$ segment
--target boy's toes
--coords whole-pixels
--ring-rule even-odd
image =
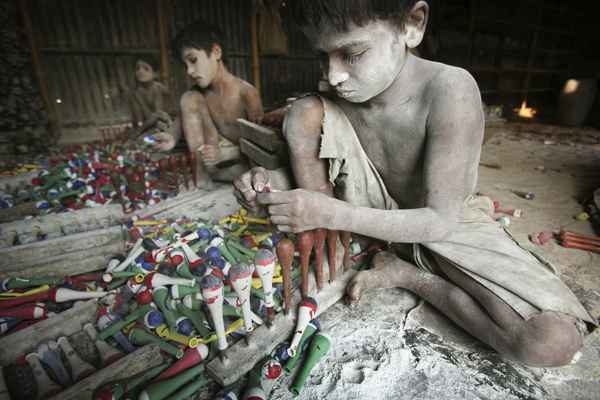
[[[361,298],[364,290],[365,289],[364,284],[363,273],[359,273],[353,277],[348,284],[346,289],[347,295],[346,302],[348,306],[353,307],[357,305]]]

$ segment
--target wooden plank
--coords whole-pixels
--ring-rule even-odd
[[[52,257],[36,261],[32,261],[19,264],[15,264],[0,268],[0,279],[4,279],[8,277],[15,276],[26,279],[32,279],[81,274],[106,268],[108,262],[113,255],[118,253],[125,254],[125,245],[123,241],[119,243],[108,245],[91,249],[73,252]]]
[[[110,228],[97,230],[83,233],[71,236],[66,236],[54,239],[41,241],[19,246],[15,246],[0,250],[0,268],[29,261],[38,260],[59,255],[83,250],[96,248],[112,244],[123,244],[124,240],[121,227],[112,227]]]
[[[51,340],[55,341],[62,336],[69,336],[83,329],[84,324],[96,322],[95,313],[100,307],[97,301],[91,300],[79,306],[70,309],[22,330],[17,333],[10,335],[0,339],[0,364],[3,368],[9,365],[20,355],[29,353],[36,350],[39,345],[43,343]]]
[[[244,137],[254,142],[269,151],[277,153],[281,151],[282,143],[285,147],[285,144],[275,132],[271,130],[243,119],[237,119],[238,125],[242,132]]]
[[[149,344],[138,349],[130,354],[115,362],[108,367],[102,369],[96,373],[54,396],[49,399],[59,400],[92,400],[96,390],[109,383],[129,378],[134,376],[158,365],[163,362],[163,359],[160,350],[156,344]]]
[[[240,139],[240,150],[250,158],[260,165],[264,167],[269,170],[274,170],[289,164],[289,159],[287,163],[282,157],[270,152],[251,141],[246,139]]]
[[[25,220],[2,224],[1,229],[1,238],[6,239],[9,231],[15,231],[19,234],[29,232],[35,227],[40,227],[40,235],[44,235],[53,231],[55,222],[61,222],[64,227],[69,225],[74,217],[81,223],[88,221],[91,215],[95,215],[100,219],[108,217],[108,213],[112,211],[116,217],[125,220],[135,216],[143,217],[150,216],[186,202],[200,198],[211,192],[203,190],[192,188],[187,192],[184,187],[180,189],[180,194],[175,197],[162,201],[154,205],[127,214],[123,213],[121,206],[117,204],[105,205],[93,208],[85,208],[71,212],[61,213]],[[184,182],[180,182],[182,186]]]
[[[295,329],[298,309],[301,300],[300,277],[293,282],[292,289],[292,301],[290,315],[286,317],[283,311],[275,315],[274,327],[270,329],[265,325],[256,329],[253,335],[253,342],[252,346],[247,346],[245,340],[241,340],[227,350],[230,360],[226,366],[221,362],[220,358],[216,358],[207,365],[206,371],[220,386],[227,386],[238,380],[258,363],[272,352],[278,344],[290,339]],[[344,296],[347,284],[356,273],[357,265],[353,265],[349,271],[340,276],[332,283],[326,283],[320,292],[316,293],[316,277],[313,263],[309,271],[309,286],[308,290],[309,296],[314,298],[317,302],[317,309],[314,318],[321,314]],[[326,253],[323,262],[324,278],[328,279],[329,270]]]
[[[38,210],[36,206],[35,202],[32,201],[27,203],[9,208],[0,210],[0,218],[17,218],[21,217],[21,213],[26,213],[37,212]]]
[[[63,224],[63,228],[69,226],[74,218],[78,219],[81,224],[88,221],[91,215],[96,215],[98,219],[106,218],[111,210],[119,218],[123,218],[123,213],[120,205],[116,204],[114,205],[105,205],[101,207],[89,208],[85,208],[71,212],[58,213],[41,217],[2,224],[2,238],[6,238],[9,231],[16,231],[19,235],[25,233],[29,232],[35,227],[40,228],[40,235],[45,235],[53,231],[55,222],[59,222]]]

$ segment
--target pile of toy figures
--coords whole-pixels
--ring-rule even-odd
[[[99,301],[102,306],[97,313],[97,328],[88,323],[84,328],[100,353],[103,368],[124,356],[138,346],[154,343],[175,362],[167,361],[133,378],[107,385],[96,392],[96,399],[116,398],[133,389],[141,392],[140,399],[184,398],[204,384],[204,379],[197,378],[208,361],[217,356],[228,363],[228,341],[246,340],[250,345],[254,328],[265,323],[273,325],[275,312],[285,310],[289,314],[290,282],[301,275],[295,255],[307,258],[311,248],[300,254],[289,239],[279,232],[266,220],[248,217],[243,209],[219,222],[181,217],[173,219],[133,218],[124,223],[114,219],[114,223],[122,223],[127,239],[127,254],[116,254],[108,263],[107,269],[100,274],[30,280],[10,277],[3,281],[0,296],[0,337],[8,336],[87,300]],[[266,398],[260,382],[279,378],[283,371],[290,372],[298,362],[303,350],[307,353],[304,369],[291,389],[297,395],[315,362],[328,350],[330,338],[313,318],[317,305],[313,298],[305,296],[298,311],[296,333],[290,342],[283,343],[266,359],[251,370],[244,398]],[[39,345],[37,351],[25,357],[34,374],[38,387],[38,398],[45,398],[63,390],[94,373],[97,369],[76,355],[65,336]],[[242,385],[238,383],[220,392],[217,398],[239,393]],[[71,367],[70,375],[60,360],[60,350],[65,352]],[[39,361],[53,369],[59,382],[50,379]]]
[[[1,207],[5,209],[31,202],[35,204],[35,210],[25,214],[23,217],[3,218],[0,222],[10,222],[27,217],[81,209],[85,207],[97,207],[107,204],[121,204],[125,213],[166,199],[180,190],[180,181],[189,191],[188,164],[195,181],[195,154],[182,155],[178,158],[172,157],[151,162],[146,148],[155,142],[151,135],[144,138],[141,146],[125,144],[129,142],[114,140],[109,143],[103,141],[63,149],[46,161],[41,162],[42,169],[30,182],[22,181],[15,187],[6,184],[0,189]],[[32,168],[39,165],[31,164]]]

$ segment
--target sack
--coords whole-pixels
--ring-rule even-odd
[[[258,36],[260,55],[288,55],[288,40],[282,26],[281,18],[279,14],[279,10],[282,0],[272,0],[262,7],[260,11],[258,32]]]

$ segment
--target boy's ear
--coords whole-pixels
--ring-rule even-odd
[[[153,77],[154,79],[158,79],[159,77],[159,72],[157,71],[153,71]]]
[[[408,48],[416,48],[422,40],[425,32],[428,16],[429,9],[428,4],[424,1],[418,1],[411,10],[405,17],[404,22],[405,22],[404,37]]]
[[[212,48],[211,53],[211,55],[214,54],[217,61],[221,60],[222,56],[222,49],[220,45],[215,43]]]

